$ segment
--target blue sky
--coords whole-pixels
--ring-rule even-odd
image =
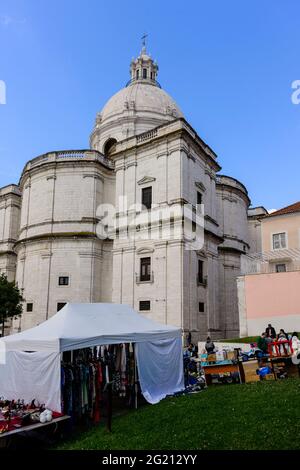
[[[7,89],[7,104],[0,106],[0,186],[18,181],[22,169],[27,160],[51,150],[88,148],[89,136],[96,116],[110,96],[123,87],[129,77],[129,61],[140,52],[140,38],[145,31],[149,34],[149,50],[160,66],[159,80],[163,87],[176,100],[190,123],[217,154],[223,173],[236,177],[247,186],[253,205],[263,205],[267,208],[279,208],[299,200],[300,140],[300,105],[293,105],[291,99],[291,83],[300,78],[299,48],[300,36],[300,2],[296,0],[218,0],[214,1],[192,0],[181,1],[173,0],[130,1],[112,0],[0,0],[0,80],[5,81]]]

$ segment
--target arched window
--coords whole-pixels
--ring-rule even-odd
[[[117,140],[113,138],[109,138],[105,143],[103,148],[103,152],[105,156],[108,156],[111,150],[115,143],[117,143]]]

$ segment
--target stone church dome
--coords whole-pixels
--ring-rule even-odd
[[[100,113],[98,113],[95,126],[90,139],[91,147],[103,153],[107,153],[113,144],[118,141],[140,134],[179,117],[184,117],[181,111],[176,103],[160,86],[156,79],[157,78],[158,66],[146,51],[144,46],[138,58],[132,60],[130,68],[131,79],[126,86],[110,98]]]

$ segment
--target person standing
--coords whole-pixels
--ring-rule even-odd
[[[265,355],[268,351],[268,344],[266,338],[266,334],[264,331],[258,339],[257,344],[257,346]]]
[[[205,345],[205,347],[207,354],[212,354],[214,352],[215,348],[215,346],[213,342],[209,336],[208,335]]]
[[[269,338],[276,339],[276,332],[274,327],[270,324],[268,324],[268,325],[265,332],[266,333],[266,337]]]

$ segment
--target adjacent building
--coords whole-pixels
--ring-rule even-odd
[[[241,336],[254,335],[261,333],[268,323],[272,323],[277,329],[283,328],[287,331],[300,331],[300,202],[298,202],[269,214],[262,208],[250,209],[250,216],[249,220],[252,243],[259,251],[250,252],[242,257],[242,275],[237,279],[239,302],[240,330]]]

